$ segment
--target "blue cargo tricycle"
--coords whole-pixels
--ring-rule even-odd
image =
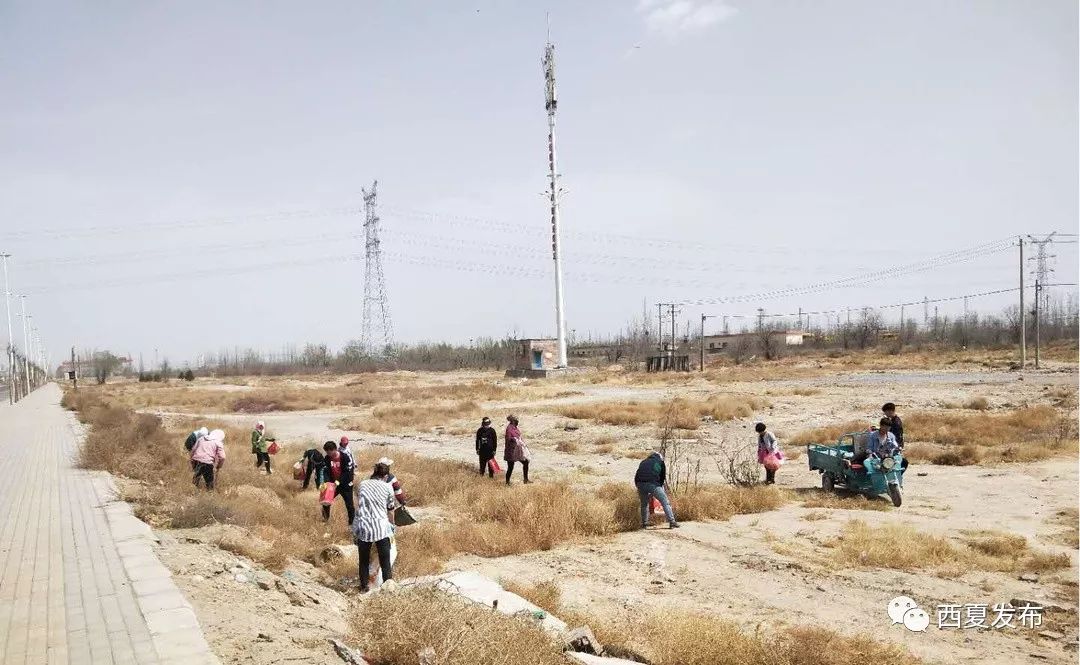
[[[902,454],[898,451],[891,457],[868,456],[861,464],[851,462],[855,453],[865,451],[869,431],[843,434],[835,444],[808,444],[807,451],[809,468],[820,472],[822,489],[832,491],[839,486],[851,491],[878,496],[888,494],[894,506],[901,507],[904,468]]]

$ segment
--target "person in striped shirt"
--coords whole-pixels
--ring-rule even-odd
[[[371,477],[359,484],[357,493],[358,503],[356,517],[352,526],[353,535],[359,549],[359,573],[361,594],[369,590],[370,551],[373,544],[376,549],[384,583],[392,578],[391,545],[390,540],[394,530],[394,511],[395,507],[394,490],[387,480],[390,475],[390,470],[388,465],[381,462],[376,464]]]
[[[393,460],[386,457],[381,457],[377,463],[387,466],[388,472],[384,480],[393,488],[393,494],[398,506],[406,506],[405,496],[401,482],[393,474],[389,472],[389,468],[393,465]]]

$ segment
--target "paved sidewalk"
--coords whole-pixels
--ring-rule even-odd
[[[0,404],[0,664],[107,664],[182,663],[189,665],[219,662],[207,645],[193,611],[153,552],[154,535],[145,524],[133,516],[129,504],[118,501],[110,475],[74,469],[73,462],[82,430],[72,415],[59,407],[60,387],[50,383],[15,405]]]

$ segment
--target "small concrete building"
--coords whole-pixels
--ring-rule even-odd
[[[551,372],[557,369],[558,355],[557,340],[549,338],[525,339],[518,340],[519,350],[515,358],[514,366],[506,371],[506,375],[512,377],[546,377]]]

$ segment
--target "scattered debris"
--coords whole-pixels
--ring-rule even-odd
[[[1040,637],[1056,640],[1060,640],[1065,638],[1067,636],[1065,634],[1060,632],[1049,630],[1045,630],[1038,633]]]
[[[1034,583],[1039,581],[1039,575],[1034,573],[1021,573],[1018,578],[1021,581],[1030,582]]]
[[[258,587],[263,590],[270,590],[273,586],[267,581],[260,578],[257,582]]]
[[[337,639],[330,639],[329,641],[337,654],[343,661],[349,665],[369,665],[363,656],[356,652]]]
[[[603,648],[593,633],[590,627],[586,625],[574,629],[566,635],[565,642],[567,650],[575,652],[595,655],[599,655],[603,654]]]
[[[436,653],[433,647],[428,646],[417,653],[419,665],[436,665]]]
[[[260,632],[257,636],[256,641],[260,641],[271,642],[274,640],[270,635],[266,633]]]

